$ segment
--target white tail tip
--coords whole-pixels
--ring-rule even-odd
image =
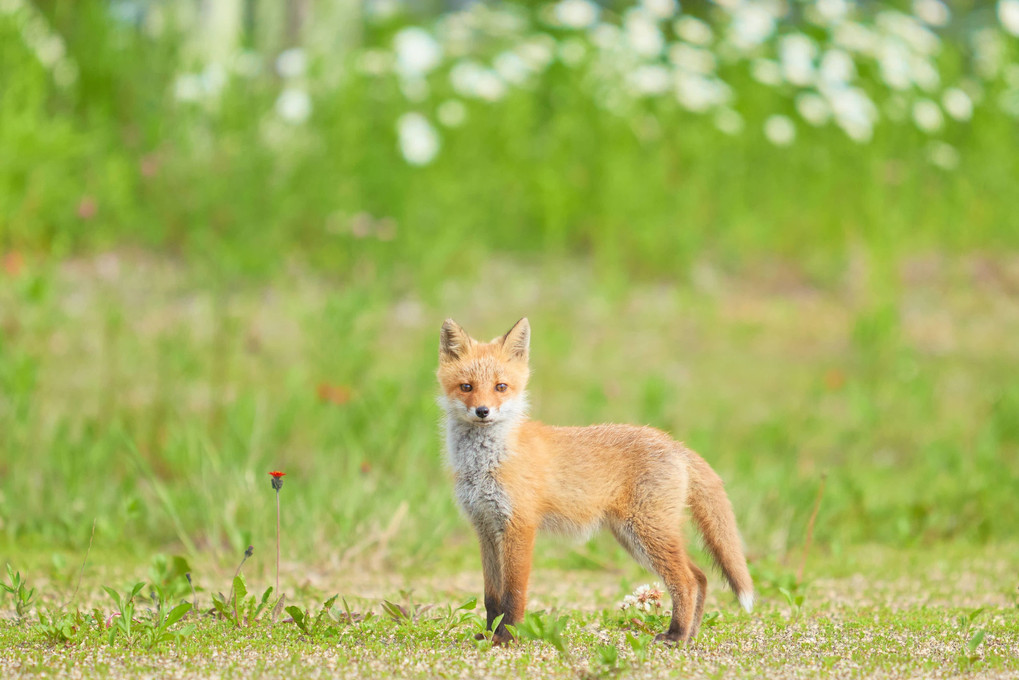
[[[738,599],[739,603],[747,613],[752,612],[754,601],[754,593],[751,591],[745,591],[738,594]]]

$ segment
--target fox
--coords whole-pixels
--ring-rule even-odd
[[[541,530],[584,540],[604,526],[639,564],[660,576],[673,600],[669,627],[655,639],[668,644],[686,643],[696,635],[702,619],[707,585],[706,575],[687,555],[683,530],[686,508],[698,527],[710,556],[746,611],[753,610],[754,590],[733,510],[720,478],[703,458],[658,428],[616,424],[575,427],[550,426],[529,418],[527,388],[529,377],[530,324],[523,317],[509,331],[487,343],[475,340],[451,318],[441,326],[437,377],[441,391],[438,402],[445,413],[445,442],[457,502],[474,529],[480,545],[487,626],[495,645],[509,644],[514,639],[507,627],[519,623],[524,616],[536,535]]]

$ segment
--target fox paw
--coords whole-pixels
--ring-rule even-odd
[[[513,636],[507,633],[500,633],[496,632],[493,636],[492,640],[493,646],[505,646],[509,644],[514,641]]]
[[[682,641],[679,635],[675,633],[663,633],[657,635],[655,638],[655,642],[663,643],[669,646],[676,646]]]

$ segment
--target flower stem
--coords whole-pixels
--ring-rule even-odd
[[[276,493],[277,524],[276,531],[276,595],[279,596],[280,591],[279,588],[279,573],[280,551],[280,508],[279,491],[277,488]]]

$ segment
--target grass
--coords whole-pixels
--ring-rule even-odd
[[[526,313],[534,325],[532,398],[536,417],[554,423],[636,422],[664,427],[707,457],[727,483],[752,555],[782,553],[802,546],[823,473],[828,475],[814,536],[822,550],[843,551],[862,541],[911,546],[958,540],[977,544],[1006,538],[1017,520],[1013,496],[1019,425],[1014,338],[1019,322],[1008,303],[1014,263],[1006,258],[932,258],[905,262],[889,281],[874,274],[825,289],[780,268],[762,267],[735,277],[707,265],[695,285],[639,285],[593,297],[598,271],[571,264],[559,273],[506,260],[429,296],[368,285],[335,287],[327,278],[299,272],[268,284],[222,288],[197,286],[186,265],[126,251],[54,265],[35,262],[0,292],[0,379],[5,397],[0,413],[2,557],[17,558],[17,545],[83,553],[96,519],[96,546],[126,543],[144,553],[170,545],[235,552],[252,543],[263,557],[275,538],[274,500],[268,470],[288,472],[282,496],[284,552],[297,561],[326,551],[341,564],[447,563],[447,541],[467,547],[474,541],[455,509],[442,460],[433,374],[438,322],[452,313],[473,333],[495,335]],[[585,551],[562,548],[560,558],[584,560]]]
[[[186,677],[260,675],[268,677],[368,676],[413,677],[508,677],[539,674],[543,677],[756,677],[909,677],[952,677],[964,672],[986,677],[1007,677],[1019,670],[1016,577],[1010,566],[1018,555],[1015,545],[970,551],[916,550],[912,554],[928,567],[917,571],[901,551],[862,549],[835,564],[830,558],[811,559],[808,580],[798,588],[803,603],[793,605],[781,592],[793,574],[780,564],[754,567],[761,598],[753,615],[744,614],[716,584],[711,587],[703,629],[692,644],[678,649],[652,643],[652,633],[666,625],[666,619],[650,614],[638,618],[619,610],[619,601],[644,576],[636,566],[624,562],[607,571],[540,569],[533,578],[531,615],[518,627],[519,641],[508,649],[492,649],[487,641],[475,642],[472,635],[483,626],[473,593],[480,574],[404,577],[346,574],[333,581],[360,592],[331,597],[312,584],[291,590],[288,612],[274,617],[267,607],[255,619],[256,594],[238,617],[217,614],[204,587],[192,596],[179,573],[162,583],[154,593],[139,588],[133,635],[121,633],[109,599],[92,609],[81,603],[76,627],[55,635],[53,626],[0,618],[0,663],[6,677],[25,678],[65,674],[75,669],[87,678],[177,672]],[[172,633],[153,643],[152,632],[168,609],[185,610],[181,621],[166,628]],[[211,574],[225,583],[230,576],[221,569]],[[88,583],[79,602],[92,599]],[[52,601],[56,589],[48,588],[45,595]],[[113,601],[128,595],[114,591]]]

